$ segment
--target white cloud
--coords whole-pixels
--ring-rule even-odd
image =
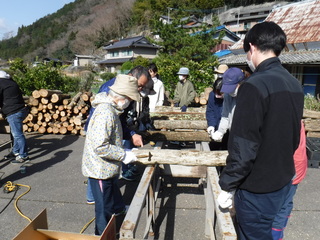
[[[8,28],[4,19],[0,18],[0,30],[3,31],[7,31],[8,29]]]

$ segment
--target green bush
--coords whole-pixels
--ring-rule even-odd
[[[36,66],[29,66],[24,63],[22,59],[16,59],[10,62],[10,68],[8,71],[12,77],[18,84],[24,95],[30,96],[34,90],[38,90],[42,88],[47,89],[56,90],[60,90],[64,93],[77,92],[84,86],[80,84],[82,80],[78,78],[68,77],[61,73],[60,67],[53,67],[53,64],[40,64]]]
[[[108,81],[116,76],[116,73],[106,72],[101,74],[100,73],[100,78],[104,80],[104,81]]]
[[[309,94],[307,94],[306,96],[305,94],[304,103],[304,108],[309,110],[320,111],[320,103],[318,99],[313,96]]]

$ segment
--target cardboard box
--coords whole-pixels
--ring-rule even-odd
[[[46,209],[44,209],[36,218],[17,235],[13,240],[26,240],[30,239],[35,240],[116,240],[116,222],[115,216],[112,217],[102,235],[100,236],[89,235],[77,233],[64,232],[48,230],[47,217]]]

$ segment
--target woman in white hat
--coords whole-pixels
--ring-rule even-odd
[[[131,76],[119,74],[117,77],[108,94],[104,92],[97,94],[92,104],[95,109],[88,126],[89,131],[87,132],[82,159],[82,174],[90,179],[89,183],[91,187],[95,202],[95,235],[101,235],[110,219],[113,214],[124,212],[126,208],[117,182],[122,161],[126,164],[136,161],[136,156],[130,151],[126,151],[122,145],[123,139],[122,132],[122,128],[119,116],[132,100],[136,101],[140,101],[137,79]],[[118,209],[114,208],[118,205]]]

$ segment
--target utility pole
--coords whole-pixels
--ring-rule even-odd
[[[168,25],[170,22],[170,10],[174,9],[173,8],[167,7],[168,11]]]

